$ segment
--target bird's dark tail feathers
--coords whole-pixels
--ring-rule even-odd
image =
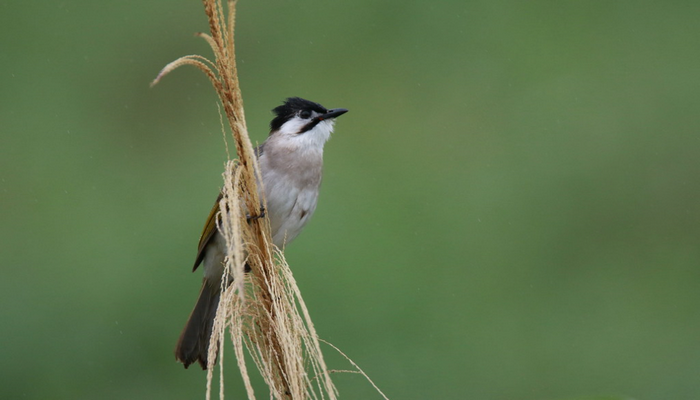
[[[175,351],[175,356],[178,361],[183,363],[186,368],[195,362],[199,362],[202,368],[206,370],[208,363],[208,354],[209,342],[217,309],[220,296],[220,287],[218,284],[212,285],[205,277],[198,300],[179,338]]]

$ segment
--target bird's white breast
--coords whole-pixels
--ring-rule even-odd
[[[289,154],[295,152],[277,148],[283,152],[264,152],[260,159],[260,164],[267,208],[267,213],[270,219],[272,237],[274,244],[281,248],[294,239],[301,231],[316,209],[322,173],[322,152],[312,152],[304,155],[298,154]]]

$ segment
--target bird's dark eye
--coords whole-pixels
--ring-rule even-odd
[[[301,119],[307,119],[311,117],[311,111],[307,110],[302,110],[299,115]]]

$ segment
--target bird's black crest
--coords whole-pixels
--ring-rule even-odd
[[[272,110],[276,115],[270,123],[270,128],[271,132],[278,130],[284,123],[296,115],[299,111],[303,110],[316,111],[317,113],[324,114],[328,111],[326,108],[319,104],[314,102],[297,97],[291,97],[286,99],[284,103]]]

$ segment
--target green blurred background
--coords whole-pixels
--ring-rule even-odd
[[[271,109],[288,96],[302,96],[332,107],[348,107],[326,149],[325,178],[315,219],[286,252],[321,337],[335,344],[359,364],[391,399],[571,399],[610,395],[652,400],[700,399],[700,59],[700,2],[352,1],[241,1],[238,8],[237,49],[248,123],[254,142],[265,140]],[[215,94],[202,73],[185,66],[150,90],[149,83],[166,63],[186,54],[211,55],[204,41],[192,35],[208,29],[200,1],[190,0],[101,2],[68,0],[57,2],[0,1],[0,261],[4,277],[0,281],[0,398],[77,399],[203,398],[205,373],[176,364],[171,351],[199,290],[200,274],[190,272],[201,227],[221,183],[225,154]],[[334,375],[343,399],[380,399],[359,375]],[[230,351],[226,370],[227,398],[244,398]],[[327,346],[326,357],[331,369],[351,368]]]

